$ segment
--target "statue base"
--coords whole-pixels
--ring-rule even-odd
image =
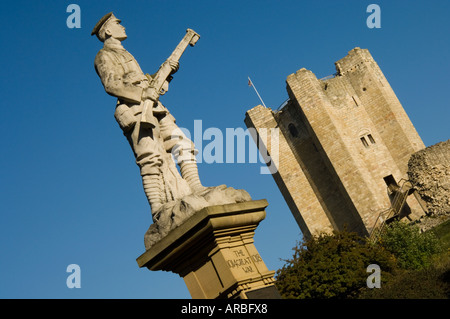
[[[205,207],[186,220],[183,224],[174,229],[166,236],[137,258],[138,267],[146,267],[150,270],[161,270],[175,272],[183,278],[193,299],[214,299],[218,298],[229,299],[279,299],[280,295],[274,284],[274,271],[269,271],[255,247],[253,238],[254,232],[258,225],[265,217],[265,208],[269,205],[265,199],[240,203]]]

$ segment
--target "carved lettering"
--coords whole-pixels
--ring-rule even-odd
[[[254,254],[256,255],[252,255],[251,257],[253,261],[253,262],[258,263],[256,262],[261,262],[263,261],[259,254]]]
[[[240,268],[246,273],[253,272],[255,271],[253,265],[255,263],[257,263],[262,262],[262,258],[259,254],[255,254],[248,257],[246,257],[245,253],[241,250],[236,250],[232,251],[237,258],[233,259],[229,259],[228,258],[227,263],[230,269],[236,268]]]
[[[233,252],[235,253],[236,257],[244,257],[245,255],[245,254],[241,249],[239,250],[234,250]]]
[[[251,266],[247,266],[242,268],[245,273],[252,272],[254,272],[252,267]]]

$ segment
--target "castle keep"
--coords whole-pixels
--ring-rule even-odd
[[[304,236],[308,237],[323,231],[344,230],[356,231],[363,235],[370,235],[376,225],[394,217],[416,219],[424,214],[424,207],[419,197],[407,180],[408,161],[413,153],[426,148],[387,80],[367,49],[354,48],[345,57],[335,63],[337,72],[334,76],[319,80],[311,71],[303,68],[287,77],[287,89],[289,100],[278,112],[259,105],[246,112],[245,122],[248,128],[255,128],[257,132],[263,128],[279,128],[277,171],[273,176]],[[271,155],[271,144],[257,144],[262,147]]]

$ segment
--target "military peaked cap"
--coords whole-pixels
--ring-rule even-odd
[[[93,29],[91,35],[97,34],[105,23],[112,17],[116,18],[115,17],[113,14],[113,12],[110,12],[103,16],[97,23]],[[120,22],[122,20],[116,19]]]

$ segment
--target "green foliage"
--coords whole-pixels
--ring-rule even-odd
[[[399,267],[406,269],[422,269],[431,265],[433,255],[441,252],[441,247],[439,241],[433,232],[426,232],[421,234],[418,227],[414,225],[410,225],[400,222],[394,222],[387,227],[380,237],[379,244],[397,257]]]
[[[440,240],[443,250],[449,250],[450,248],[450,220],[447,220],[447,221],[439,225],[431,230],[437,237]]]
[[[301,243],[294,248],[294,254],[292,259],[286,261],[287,263],[283,268],[277,271],[277,287],[283,297],[300,299],[309,298],[343,298],[356,295],[361,288],[365,287],[368,275],[367,266],[371,264],[378,264],[383,272],[382,280],[387,280],[395,269],[396,265],[395,259],[391,253],[379,246],[369,244],[355,233],[340,232],[333,235],[323,234]]]
[[[362,290],[358,298],[367,299],[446,299],[450,298],[450,263],[448,260],[444,265],[434,264],[426,268],[418,270],[404,270],[394,277],[379,289],[370,289],[366,288]]]
[[[446,299],[450,298],[450,256],[445,253],[446,242],[448,246],[448,232],[449,224],[443,225],[431,231],[420,233],[418,227],[413,225],[409,225],[399,222],[390,225],[382,235],[378,245],[384,247],[391,252],[397,257],[398,264],[403,270],[399,272],[380,289],[362,289],[358,297],[360,298],[415,299]]]
[[[382,234],[378,242],[374,243],[367,242],[355,233],[339,232],[333,235],[323,234],[298,244],[294,249],[293,259],[287,260],[283,268],[277,271],[277,286],[283,298],[392,298],[450,298],[450,256],[446,251],[450,223],[445,223],[432,231],[420,233],[418,227],[399,222],[395,222],[389,225]],[[369,274],[366,270],[369,264],[378,264],[381,269],[381,289],[375,288],[371,289],[367,288],[366,281]]]

